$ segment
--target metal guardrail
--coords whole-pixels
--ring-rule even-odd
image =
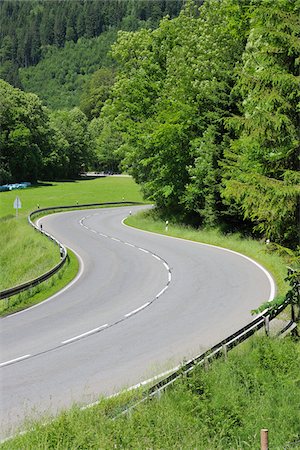
[[[105,206],[128,205],[137,205],[142,203],[127,201],[129,202],[124,201],[120,202],[112,202],[96,203],[80,204],[64,206],[56,206],[43,208],[35,210],[30,213],[28,217],[28,221],[31,226],[51,240],[59,247],[60,251],[61,261],[51,269],[37,278],[8,289],[0,291],[0,300],[3,299],[8,298],[19,293],[23,291],[28,290],[36,286],[45,281],[55,274],[62,268],[66,261],[68,256],[67,251],[63,244],[58,241],[55,237],[39,228],[33,221],[32,219],[35,215],[50,211],[72,209],[79,209],[97,206]]]
[[[128,413],[142,403],[152,398],[157,396],[159,397],[162,392],[180,378],[187,375],[196,367],[202,365],[207,368],[211,359],[222,357],[227,358],[227,351],[233,348],[251,336],[257,331],[265,326],[266,334],[269,334],[269,322],[279,314],[291,303],[288,297],[284,302],[275,309],[268,309],[263,312],[250,323],[234,333],[214,346],[212,348],[190,360],[156,383],[146,390],[141,399],[132,405],[127,407],[121,412],[115,418]],[[295,322],[291,321],[285,329],[292,328]]]

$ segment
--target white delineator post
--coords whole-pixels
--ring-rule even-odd
[[[21,202],[19,197],[17,196],[14,202],[13,206],[16,210],[16,217],[18,217],[18,209],[22,207]]]

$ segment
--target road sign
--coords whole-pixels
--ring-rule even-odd
[[[13,205],[16,210],[16,218],[18,215],[18,209],[22,207],[20,198],[17,196],[14,202],[14,205]]]
[[[22,207],[20,198],[18,197],[17,196],[14,202],[14,208],[17,209],[21,208]]]

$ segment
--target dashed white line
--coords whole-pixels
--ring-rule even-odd
[[[168,267],[167,263],[164,262],[163,264],[165,268],[169,271],[169,265]]]
[[[109,324],[105,324],[101,326],[93,329],[81,334],[66,340],[61,342],[63,344],[71,343],[72,342],[87,336],[95,333],[109,326],[107,325]]]
[[[32,355],[28,354],[26,355],[24,355],[20,357],[7,361],[0,364],[0,367],[5,367],[3,366],[9,365],[16,362],[23,360],[30,357]]]
[[[153,257],[158,260],[161,261],[161,258],[154,254],[152,254]]]
[[[149,251],[142,248],[138,247],[139,250],[145,253],[148,253],[149,255]]]
[[[151,303],[149,302],[146,303],[140,307],[132,311],[124,316],[125,317],[129,317],[134,314],[135,314],[145,308]]]
[[[116,238],[112,237],[111,238],[113,241],[120,242],[120,240]]]
[[[125,242],[124,244],[131,247],[135,247],[133,244]]]
[[[170,270],[168,273],[168,282],[172,282],[171,281],[172,276]]]

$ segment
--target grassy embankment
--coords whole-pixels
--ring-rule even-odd
[[[42,421],[33,425],[32,431],[11,440],[1,446],[2,450],[77,449],[186,449],[208,450],[251,449],[258,449],[260,440],[259,436],[261,428],[268,428],[270,449],[300,449],[300,410],[299,406],[300,390],[299,368],[300,364],[300,345],[288,339],[274,339],[263,337],[255,337],[230,352],[226,361],[218,360],[211,364],[208,370],[197,368],[190,377],[181,379],[160,397],[139,405],[129,415],[117,416],[123,406],[133,394],[126,394],[107,400],[103,399],[98,405],[81,411],[76,405],[69,411],[62,413],[52,422],[47,425]]]
[[[27,189],[0,193],[0,231],[2,244],[0,248],[0,291],[37,277],[51,268],[58,262],[60,257],[58,249],[53,243],[32,229],[27,222],[28,214],[39,206],[41,208],[51,206],[98,202],[117,201],[142,201],[138,186],[128,177],[108,177],[92,180],[87,180],[68,182],[54,182],[41,184]],[[30,293],[26,292],[6,300],[0,301],[0,316],[23,308],[41,301],[59,290],[76,276],[78,269],[77,257],[70,251],[70,260],[63,270],[51,279],[33,289]],[[13,203],[17,195],[21,200],[22,206],[16,219]]]

